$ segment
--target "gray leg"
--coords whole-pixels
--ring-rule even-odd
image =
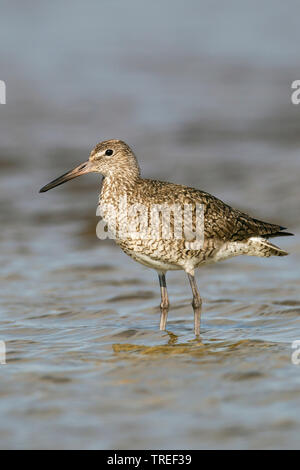
[[[192,304],[194,311],[194,331],[196,336],[200,336],[200,319],[202,303],[202,300],[198,291],[194,275],[188,274],[189,281],[192,289],[193,296],[193,300]]]
[[[166,283],[165,273],[159,273],[159,279],[161,294],[161,302],[160,307],[161,311],[160,326],[160,330],[165,330],[166,328],[168,311],[169,307],[169,302]]]

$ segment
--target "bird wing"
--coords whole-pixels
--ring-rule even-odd
[[[230,241],[242,241],[254,236],[261,236],[267,238],[278,236],[293,235],[287,232],[282,232],[286,228],[279,225],[273,224],[256,219],[241,211],[230,206],[214,196],[206,192],[185,186],[164,182],[152,180],[146,180],[151,182],[150,189],[152,201],[159,202],[170,202],[170,194],[172,202],[182,204],[180,205],[190,204],[195,207],[196,203],[202,205],[204,213],[204,235],[206,239],[218,239],[223,242]],[[146,190],[149,191],[149,185]]]
[[[204,226],[205,236],[209,238],[213,237],[218,238],[223,241],[242,241],[255,236],[261,236],[267,238],[279,236],[292,235],[292,233],[284,232],[285,228],[279,225],[266,222],[256,219],[241,211],[230,206],[219,199],[206,192],[196,190],[192,201],[198,200],[204,206]]]

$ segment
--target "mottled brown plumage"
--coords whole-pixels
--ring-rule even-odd
[[[209,193],[181,185],[142,178],[135,155],[127,144],[119,140],[108,140],[98,144],[91,153],[89,161],[50,183],[40,191],[44,192],[78,175],[90,172],[100,172],[104,177],[99,202],[102,217],[109,230],[114,231],[116,243],[133,259],[156,270],[159,275],[162,299],[161,308],[161,329],[165,329],[169,304],[166,287],[165,274],[168,270],[182,269],[187,273],[193,292],[193,304],[195,316],[195,334],[199,335],[201,300],[195,283],[194,274],[195,269],[203,265],[243,254],[253,256],[269,257],[273,255],[284,256],[286,252],[268,241],[270,237],[289,235],[281,226],[257,220],[242,212],[231,207]],[[180,237],[175,238],[175,212],[170,212],[170,220],[171,235],[168,239],[164,234],[164,220],[162,214],[158,216],[158,232],[148,232],[146,237],[141,237],[142,215],[150,228],[152,217],[152,209],[156,207],[176,207],[182,214],[187,206],[191,211],[191,229],[185,233],[183,229]],[[198,205],[203,212],[203,234],[202,243],[198,246],[191,245],[197,233],[198,228],[196,216]],[[131,227],[135,224],[136,230],[127,230],[127,234],[121,233],[124,226]],[[128,208],[134,208],[133,213],[128,212]]]

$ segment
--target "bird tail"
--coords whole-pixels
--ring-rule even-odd
[[[249,234],[245,244],[242,246],[243,253],[252,256],[268,257],[273,256],[286,256],[288,253],[270,242],[268,238],[279,237],[292,236],[293,234],[285,231],[286,227],[265,222],[250,217],[242,213],[238,219],[238,228],[237,232],[238,236],[241,231],[241,227],[246,226],[246,231]]]
[[[268,241],[268,239],[260,237],[251,237],[248,242],[250,247],[251,247],[251,255],[262,257],[279,256],[285,256],[289,254],[289,253],[277,246]],[[283,235],[283,233],[280,234]]]
[[[289,232],[282,231],[278,231],[278,232],[268,234],[264,235],[263,235],[265,239],[276,237],[293,236],[294,236],[294,234]],[[281,228],[281,230],[286,230],[283,228]]]

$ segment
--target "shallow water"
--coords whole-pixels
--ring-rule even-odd
[[[103,138],[120,137],[133,144],[145,176],[175,181],[204,189],[259,218],[287,225],[292,232],[299,233],[300,126],[299,109],[290,103],[290,81],[299,78],[294,64],[296,24],[285,29],[284,44],[274,25],[284,20],[281,4],[271,3],[272,8],[260,9],[259,33],[253,38],[250,33],[256,17],[249,1],[243,33],[228,30],[228,24],[242,25],[244,12],[226,9],[224,23],[209,2],[202,2],[201,15],[190,17],[175,0],[170,22],[168,6],[161,7],[159,19],[155,7],[149,7],[149,18],[157,18],[156,31],[165,33],[158,39],[148,21],[137,28],[142,41],[136,41],[131,28],[122,20],[133,21],[127,9],[114,17],[121,31],[118,37],[108,35],[109,24],[101,23],[98,39],[96,15],[81,16],[80,1],[69,16],[68,2],[51,2],[51,6],[36,6],[36,16],[46,18],[44,24],[36,24],[36,19],[6,5],[7,18],[13,18],[25,46],[20,53],[6,23],[0,31],[9,49],[2,50],[8,90],[14,91],[1,111],[0,186],[0,283],[0,339],[7,343],[7,365],[0,365],[0,440],[2,448],[227,448],[299,448],[300,367],[291,363],[292,342],[300,339],[300,246],[298,237],[274,241],[291,252],[290,257],[263,259],[241,257],[200,270],[196,276],[203,299],[201,341],[194,338],[190,288],[183,272],[173,272],[167,276],[171,304],[167,332],[159,332],[159,289],[156,273],[133,262],[111,242],[96,239],[96,205],[100,179],[92,174],[44,195],[36,194],[40,186],[86,159],[91,146]],[[73,27],[81,32],[82,42],[68,35]],[[56,84],[56,93],[48,94],[50,80]],[[104,16],[111,12],[109,2],[103,2]],[[210,27],[216,20],[219,37]],[[184,28],[178,36],[176,26]]]

